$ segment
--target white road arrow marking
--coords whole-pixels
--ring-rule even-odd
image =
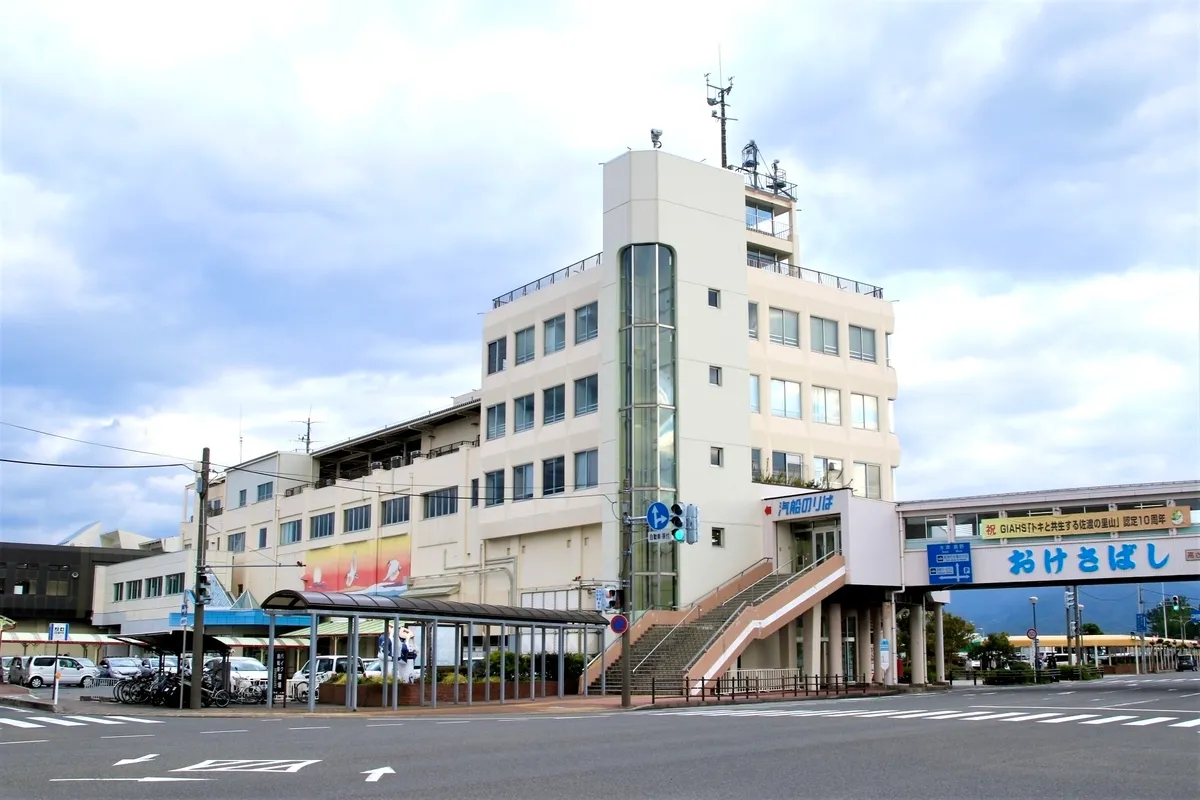
[[[149,776],[140,778],[80,778],[50,779],[50,782],[82,782],[105,781],[144,782],[161,782],[200,781],[208,781],[213,779],[166,777]]]
[[[142,763],[150,761],[157,757],[159,754],[149,754],[141,757],[129,759],[121,759],[113,765],[115,767],[124,765]]]
[[[375,769],[370,771],[364,771],[362,774],[369,776],[364,780],[367,782],[378,782],[384,774],[394,774],[395,771],[389,766]]]

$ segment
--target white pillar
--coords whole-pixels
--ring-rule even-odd
[[[893,686],[898,685],[898,672],[896,643],[897,639],[897,624],[895,602],[889,601],[884,604],[884,613],[885,621],[884,626],[885,636],[889,641],[888,665],[886,669],[886,684]]]
[[[934,608],[935,646],[935,665],[936,681],[943,684],[946,680],[946,664],[943,619],[943,607],[941,603],[935,603]]]
[[[908,658],[912,686],[924,686],[927,682],[927,671],[926,660],[924,651],[926,635],[925,624],[924,605],[910,605],[909,621],[910,625],[910,642]]]
[[[872,624],[874,631],[872,670],[872,682],[879,684],[887,683],[886,671],[882,666],[882,640],[886,637],[884,633],[885,629],[885,616],[882,605],[872,608]]]
[[[818,601],[809,611],[804,613],[803,618],[804,671],[807,676],[819,677],[821,673],[821,622],[822,606]]]
[[[856,672],[869,683],[872,679],[871,670],[871,636],[870,609],[860,607],[857,611],[857,622],[856,645],[857,649]]]
[[[828,607],[828,638],[829,642],[828,653],[828,674],[835,677],[845,674],[843,653],[844,641],[843,635],[844,631],[841,609],[841,605],[837,603],[830,603]]]

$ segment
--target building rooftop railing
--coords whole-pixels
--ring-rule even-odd
[[[791,265],[784,262],[771,262],[755,257],[748,257],[746,262],[749,266],[784,275],[872,297],[883,299],[883,288],[874,285],[814,270]]]
[[[493,308],[495,309],[547,287],[563,281],[574,275],[602,264],[603,253],[601,252],[552,273],[493,299]]]

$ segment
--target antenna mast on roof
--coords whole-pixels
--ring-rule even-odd
[[[305,426],[305,433],[298,437],[297,440],[305,445],[305,454],[311,454],[311,446],[316,440],[312,440],[312,425],[321,423],[311,419],[311,406],[308,418],[302,421],[292,421]]]
[[[721,144],[721,168],[728,168],[727,151],[727,122],[737,120],[727,116],[728,103],[727,98],[732,91],[733,85],[733,77],[730,78],[728,84],[724,84],[723,78],[719,75],[718,85],[712,84],[710,80],[711,73],[705,73],[705,80],[709,91],[707,102],[710,107],[714,107],[711,116],[720,122]]]
[[[243,462],[243,446],[244,442],[243,438],[242,419],[242,412],[243,410],[241,405],[239,405],[239,426],[238,430],[239,434],[238,438],[239,442],[239,453],[238,462],[239,464]]]

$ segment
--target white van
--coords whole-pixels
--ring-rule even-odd
[[[98,667],[88,665],[75,658],[63,656],[57,658],[60,685],[91,686],[98,674]],[[25,678],[27,685],[34,688],[53,684],[55,673],[55,656],[33,656],[28,658],[25,668]]]
[[[341,655],[337,656],[319,656],[316,660],[317,685],[329,679],[334,675],[345,670],[349,656]],[[306,700],[309,683],[309,663],[305,662],[293,675],[288,682],[288,695],[298,701]],[[363,659],[359,658],[357,663],[359,675],[365,672],[365,665]]]

